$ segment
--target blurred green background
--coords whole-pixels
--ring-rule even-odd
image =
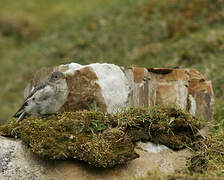
[[[23,101],[23,90],[34,73],[43,66],[52,66],[65,63],[74,62],[84,64],[99,62],[113,63],[119,65],[128,66],[151,67],[173,67],[177,66],[190,68],[192,67],[196,68],[208,78],[212,80],[216,99],[215,106],[215,120],[218,125],[223,126],[224,100],[224,70],[224,0],[112,0],[34,0],[30,1],[24,0],[15,1],[9,0],[1,0],[0,5],[0,124],[5,122],[17,109]]]

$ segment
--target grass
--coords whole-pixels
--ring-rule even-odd
[[[17,109],[21,104],[23,100],[23,90],[35,71],[44,66],[52,66],[64,63],[73,62],[84,64],[96,62],[106,62],[126,66],[155,67],[173,67],[177,66],[189,68],[193,67],[196,68],[208,78],[212,80],[215,94],[215,115],[214,117],[215,125],[212,131],[215,135],[218,128],[224,129],[223,107],[224,103],[224,63],[223,59],[224,41],[223,25],[224,17],[223,13],[224,9],[224,0],[182,0],[159,1],[155,0],[121,0],[106,1],[104,0],[89,0],[81,1],[75,0],[55,1],[49,0],[45,1],[43,0],[28,2],[24,0],[17,2],[6,0],[2,0],[0,7],[0,119],[0,124],[3,124]]]
[[[44,66],[51,66],[71,62],[75,62],[85,64],[96,62],[106,62],[126,66],[157,67],[173,67],[178,66],[189,67],[194,67],[198,69],[210,79],[212,78],[216,97],[220,98],[222,96],[224,80],[222,71],[223,61],[224,36],[222,23],[223,19],[222,12],[223,6],[220,0],[213,1],[214,3],[209,0],[191,1],[193,2],[173,0],[167,4],[166,1],[146,0],[135,1],[131,0],[117,1],[89,0],[81,2],[68,0],[63,2],[59,1],[33,1],[28,3],[24,0],[19,3],[12,3],[8,0],[4,0],[1,4],[0,9],[0,82],[1,86],[0,91],[0,122],[3,123],[13,114],[23,101],[23,90],[35,71]],[[197,27],[192,29],[192,25]],[[211,10],[208,11],[208,6]]]

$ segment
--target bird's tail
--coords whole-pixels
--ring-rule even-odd
[[[17,120],[17,122],[22,121],[25,117],[27,115],[25,111],[23,112],[22,112]]]
[[[21,108],[17,110],[17,112],[12,116],[15,117],[19,117],[24,111],[24,107],[22,106]]]
[[[14,117],[18,118],[17,122],[18,121],[22,121],[25,117],[27,113],[25,112],[24,107],[23,105],[13,116]]]

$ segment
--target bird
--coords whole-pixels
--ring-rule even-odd
[[[63,73],[59,71],[55,71],[51,73],[46,81],[35,88],[31,91],[30,95],[26,98],[24,102],[18,110],[14,115],[13,117],[19,118],[17,120],[17,121],[21,121],[28,115],[33,115],[43,117],[53,114],[57,113],[58,110],[63,106],[67,99],[68,93],[68,88],[67,84],[66,79]]]

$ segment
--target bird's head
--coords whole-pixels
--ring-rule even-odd
[[[60,81],[65,79],[65,77],[63,73],[58,71],[55,71],[54,73],[53,71],[49,77],[49,82],[56,83],[60,83]]]

